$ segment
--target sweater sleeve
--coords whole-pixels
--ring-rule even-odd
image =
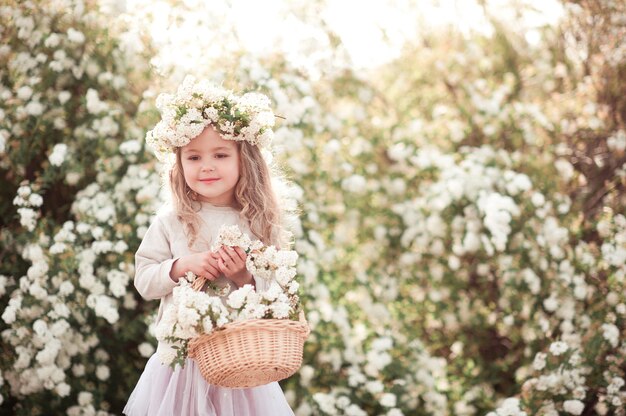
[[[168,234],[162,219],[158,215],[148,229],[135,255],[135,273],[134,284],[139,293],[144,299],[148,300],[161,298],[171,293],[173,289],[179,284],[170,278],[170,271],[175,260],[172,256]]]

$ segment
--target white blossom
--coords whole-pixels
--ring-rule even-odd
[[[123,154],[133,154],[138,153],[141,149],[141,144],[136,140],[130,140],[123,142],[120,146],[120,152]]]
[[[18,89],[16,94],[19,99],[25,101],[29,99],[32,95],[33,93],[33,89],[26,85],[24,86],[23,86]]]
[[[92,114],[98,114],[102,112],[107,111],[109,107],[106,103],[100,101],[97,91],[91,88],[89,88],[86,95],[86,102],[87,110]]]
[[[42,115],[45,108],[39,101],[30,101],[25,107],[26,112],[30,115],[36,117]]]
[[[52,152],[49,157],[49,162],[54,166],[58,166],[62,165],[65,161],[67,153],[67,149],[68,149],[67,145],[63,143],[60,143],[55,145]]]
[[[63,382],[56,386],[55,390],[60,397],[64,397],[68,396],[71,390],[71,388],[67,383]]]
[[[547,354],[542,352],[538,352],[535,356],[533,363],[533,368],[538,371],[541,371],[544,367],[545,369]]]
[[[81,32],[73,28],[69,28],[67,32],[68,39],[69,41],[77,44],[81,44],[85,42],[85,35]]]
[[[491,412],[487,413],[487,416],[527,416],[526,412],[522,411],[520,408],[520,404],[519,399],[515,398],[506,398],[502,403],[495,412]]]
[[[20,208],[17,210],[20,217],[20,224],[25,227],[29,231],[33,231],[36,226],[38,214],[37,212],[29,208]]]
[[[602,325],[602,332],[604,339],[610,343],[613,348],[617,347],[619,340],[620,331],[614,324],[606,323]]]
[[[568,344],[562,341],[556,341],[552,343],[551,344],[549,348],[550,352],[551,353],[555,356],[558,356],[562,354],[568,350],[569,349]]]
[[[622,151],[626,150],[626,130],[619,130],[607,139],[607,144],[609,148],[614,151]]]
[[[104,381],[108,380],[110,373],[108,366],[104,365],[98,365],[96,368],[96,377],[101,380]]]
[[[578,400],[565,400],[563,403],[563,409],[570,414],[575,415],[580,415],[584,409],[584,403]]]
[[[347,178],[342,181],[342,188],[347,191],[358,195],[362,195],[367,189],[367,181],[362,175],[354,174]]]
[[[58,99],[60,104],[63,105],[71,98],[71,93],[68,91],[60,91],[58,95]]]
[[[44,44],[45,46],[52,49],[57,47],[60,43],[60,36],[56,33],[52,33],[45,39]]]
[[[395,394],[391,393],[385,393],[381,396],[380,403],[381,405],[385,407],[395,407],[397,402],[397,398]]]
[[[77,400],[79,405],[82,406],[86,406],[92,403],[93,401],[93,395],[91,392],[83,391],[78,394],[78,398]]]

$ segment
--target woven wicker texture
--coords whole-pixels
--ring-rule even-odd
[[[294,374],[301,366],[304,342],[311,332],[301,312],[300,321],[271,319],[254,319],[226,324],[223,329],[193,339],[189,344],[189,357],[195,359],[202,375],[209,384],[231,388],[250,388],[287,378]],[[193,287],[198,291],[204,285],[197,282]]]

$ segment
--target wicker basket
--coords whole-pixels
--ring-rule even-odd
[[[301,367],[304,342],[311,332],[302,312],[299,321],[276,319],[254,319],[226,324],[224,328],[196,338],[189,342],[189,357],[195,359],[203,378],[210,384],[222,387],[235,388],[250,388],[287,378],[294,374]]]

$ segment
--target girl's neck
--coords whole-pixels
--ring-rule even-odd
[[[229,205],[219,205],[204,201],[200,201],[202,210],[214,210],[225,211],[229,211],[238,210],[234,207]]]

